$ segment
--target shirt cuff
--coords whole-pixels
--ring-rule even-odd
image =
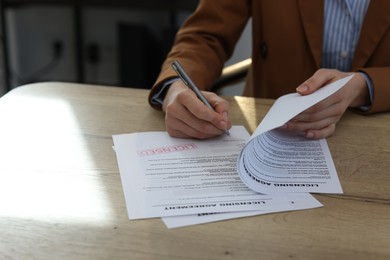
[[[363,72],[358,72],[365,80],[368,87],[370,98],[370,105],[362,106],[359,108],[363,111],[367,111],[370,109],[372,102],[373,104],[374,93],[374,89],[373,84],[371,80],[367,74]]]
[[[151,103],[154,105],[162,105],[167,91],[170,85],[174,82],[180,79],[179,77],[175,77],[177,78],[173,78],[164,82],[158,91],[153,95],[151,99]]]

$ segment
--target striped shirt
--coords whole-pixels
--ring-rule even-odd
[[[328,68],[337,69],[341,71],[350,71],[353,57],[359,37],[361,29],[369,3],[369,0],[325,0],[324,11],[324,25],[322,62],[321,67]]]

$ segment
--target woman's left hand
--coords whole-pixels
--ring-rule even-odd
[[[331,69],[319,69],[314,75],[304,82],[296,89],[299,94],[303,95],[307,95],[312,93],[324,86],[335,81],[350,75],[354,74],[354,77],[343,87],[338,91],[325,99],[304,111],[285,124],[282,128],[291,131],[304,131],[306,137],[312,139],[318,139],[325,138],[332,135],[335,131],[336,125],[348,107],[359,107],[371,104],[370,103],[370,97],[366,81],[363,76],[358,73],[347,73]]]

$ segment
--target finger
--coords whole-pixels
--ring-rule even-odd
[[[202,101],[198,99],[195,93],[187,88],[183,89],[180,85],[174,88],[169,90],[169,100],[164,100],[165,104],[166,124],[167,131],[173,136],[188,137],[186,136],[202,139],[222,134],[227,129],[231,127],[231,123],[227,120],[227,113],[223,112],[222,115],[207,107]],[[222,110],[228,110],[228,105],[227,101],[210,92],[204,92],[210,100],[209,101],[214,103],[216,107]]]
[[[190,109],[194,110],[198,108],[192,108],[192,106],[187,99],[199,106],[208,114],[213,113],[217,116],[222,117],[217,113],[216,113],[209,108],[204,105],[201,101],[193,97],[194,95],[192,91],[180,93],[177,97],[176,101],[166,106],[165,116],[166,128],[168,132],[171,136],[187,136],[200,139],[208,138],[222,134],[226,126],[221,129],[217,128],[210,122],[197,117]]]
[[[335,132],[336,124],[331,124],[319,130],[307,130],[305,134],[306,138],[313,139],[319,139],[326,138],[330,136]]]
[[[315,121],[307,121],[309,122],[301,121],[291,121],[287,123],[283,126],[283,129],[285,129],[289,131],[302,132],[310,130],[317,130],[322,129],[328,126],[328,125],[337,123],[339,121],[339,117],[328,117],[321,120]]]
[[[176,137],[178,135],[176,131],[181,132],[180,136],[186,136],[194,138],[203,139],[219,135],[220,135],[224,132],[220,129],[216,128],[214,125],[207,121],[202,120],[198,118],[184,107],[178,104],[168,106],[165,117],[166,127],[169,134]]]
[[[304,95],[310,94],[314,92],[318,89],[327,84],[339,78],[341,78],[340,72],[336,70],[330,69],[318,69],[313,75],[313,76],[308,79],[295,89],[299,94]],[[342,74],[345,76],[344,72]]]
[[[217,136],[213,134],[203,133],[198,131],[184,123],[184,122],[179,121],[173,126],[175,127],[170,127],[174,125],[168,123],[166,128],[169,135],[176,138],[188,138],[205,139],[210,138],[215,136]],[[220,135],[221,133],[217,134]]]
[[[320,120],[324,118],[341,116],[345,111],[346,110],[346,106],[334,99],[327,99],[313,106],[294,117],[291,121],[298,121],[307,122],[316,121]]]
[[[168,128],[167,126],[167,130],[168,134],[172,137],[179,138],[194,138],[176,129]]]
[[[285,124],[282,128],[292,131],[306,131],[310,129],[321,129],[331,124],[336,124],[341,118],[343,114],[341,111],[343,107],[337,104],[326,109],[316,113],[311,113],[301,114],[297,116]]]
[[[226,130],[228,127],[230,122],[227,122],[227,118],[228,102],[225,100],[219,97],[215,94],[210,92],[204,92],[206,98],[210,103],[213,106],[217,109],[221,111],[226,111],[226,113],[219,113],[219,111],[215,111],[206,106],[202,101],[192,95],[184,95],[180,96],[180,103],[184,104],[184,105],[190,113],[192,113],[195,118],[202,120],[211,124],[217,129],[222,130]],[[200,124],[199,127],[205,127],[209,128],[210,126]],[[203,131],[199,128],[198,129],[199,131]],[[189,119],[192,120],[193,118]],[[188,122],[188,120],[185,121]]]
[[[209,92],[205,92],[205,96],[210,102],[210,103],[216,112],[220,114],[222,116],[222,120],[225,122],[226,126],[224,126],[222,122],[217,123],[219,124],[219,128],[222,129],[230,129],[232,125],[228,117],[229,106],[229,102],[228,101],[213,93]]]
[[[229,105],[228,101],[222,98],[214,93],[210,92],[204,92],[204,95],[216,112],[220,113],[225,112],[227,112],[229,109]]]

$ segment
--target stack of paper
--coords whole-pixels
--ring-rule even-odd
[[[309,193],[342,193],[342,191],[326,140],[309,140],[297,134],[290,134],[277,128],[302,111],[337,91],[350,80],[351,76],[322,88],[309,96],[301,96],[297,94],[291,94],[279,98],[251,137],[243,126],[235,126],[230,129],[230,136],[222,136],[207,140],[179,139],[170,137],[166,132],[149,132],[114,135],[113,139],[119,167],[128,213],[129,219],[138,219],[162,217],[165,224],[170,228],[228,219],[283,211],[307,209],[323,206]]]

